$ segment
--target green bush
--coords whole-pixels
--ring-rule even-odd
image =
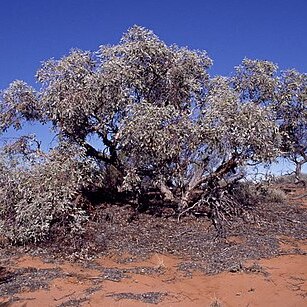
[[[10,157],[5,159],[5,165],[2,158],[0,181],[0,234],[13,243],[37,242],[45,239],[52,235],[51,230],[55,231],[59,227],[64,228],[66,232],[75,233],[82,233],[83,229],[83,225],[87,220],[87,215],[80,202],[78,202],[78,197],[87,186],[93,183],[98,178],[94,174],[91,161],[71,151],[59,149],[55,150],[45,157],[43,163],[36,163],[32,165],[22,166]]]

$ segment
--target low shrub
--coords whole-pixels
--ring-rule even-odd
[[[0,182],[0,235],[6,238],[13,243],[22,243],[42,241],[50,236],[59,227],[70,233],[82,233],[83,229],[83,225],[87,220],[87,214],[83,207],[81,202],[78,201],[78,197],[87,186],[93,183],[97,178],[92,168],[91,162],[80,155],[66,150],[64,155],[60,149],[55,149],[48,156],[44,157],[44,163],[36,163],[32,165],[20,166],[14,159],[6,157],[6,163],[0,163],[1,167]]]

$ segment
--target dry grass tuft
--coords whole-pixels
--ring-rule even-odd
[[[218,299],[215,295],[212,299],[211,303],[210,303],[209,307],[223,307],[223,305],[220,299]]]

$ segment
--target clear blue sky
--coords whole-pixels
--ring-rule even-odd
[[[2,0],[0,6],[0,89],[5,88],[13,79],[22,79],[34,85],[34,74],[42,61],[52,57],[58,58],[67,53],[73,47],[95,51],[100,44],[117,43],[123,33],[134,24],[142,25],[153,30],[158,36],[169,44],[175,43],[197,49],[206,49],[215,62],[211,74],[229,74],[235,66],[245,57],[273,60],[283,68],[296,68],[303,72],[307,72],[307,0],[145,0]]]
[[[196,49],[206,49],[214,62],[211,74],[230,74],[235,66],[245,57],[270,60],[279,64],[282,69],[295,68],[302,72],[307,72],[307,0],[145,0],[2,0],[0,6],[0,89],[4,89],[13,79],[22,79],[35,86],[34,74],[42,61],[52,57],[58,58],[68,53],[71,48],[75,47],[87,50],[96,50],[100,44],[117,44],[123,32],[136,23],[152,30],[168,44],[174,43]],[[40,134],[41,130],[34,127],[28,127],[29,132],[34,131]]]

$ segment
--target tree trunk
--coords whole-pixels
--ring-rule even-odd
[[[302,167],[307,161],[305,160],[301,160],[303,161],[296,161],[295,164],[296,164],[295,169],[295,181],[296,179],[295,183],[298,184],[303,184],[301,185],[306,186],[306,183],[302,176]]]
[[[302,162],[300,161],[301,162],[297,162],[296,165],[295,172],[295,176],[297,180],[300,180],[302,171]]]

